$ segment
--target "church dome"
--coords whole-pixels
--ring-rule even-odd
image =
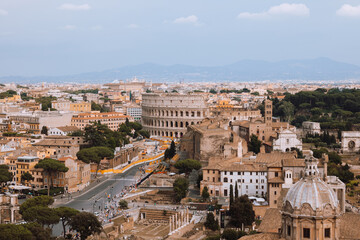
[[[306,166],[305,171],[305,176],[294,185],[290,189],[284,199],[284,204],[289,203],[293,209],[300,209],[305,204],[309,204],[314,211],[320,210],[320,211],[324,210],[325,206],[329,203],[333,209],[337,209],[339,205],[338,199],[335,193],[325,182],[321,180],[319,176],[319,172],[317,168],[317,159],[313,157],[309,158],[305,159]]]

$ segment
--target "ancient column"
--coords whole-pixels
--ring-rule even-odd
[[[170,228],[169,232],[172,232],[172,218],[173,217],[169,216],[169,224]]]

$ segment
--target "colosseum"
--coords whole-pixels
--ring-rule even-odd
[[[149,131],[151,135],[175,137],[182,137],[185,133],[188,125],[196,124],[209,115],[209,109],[206,103],[205,97],[201,95],[191,94],[165,93],[144,93],[142,96],[142,122],[144,129]]]

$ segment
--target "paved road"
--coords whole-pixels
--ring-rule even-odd
[[[107,195],[112,194],[114,195],[120,193],[125,186],[129,186],[135,183],[139,171],[139,167],[143,166],[144,164],[141,165],[135,166],[124,173],[116,174],[111,177],[103,182],[67,203],[56,205],[59,206],[64,206],[74,208],[81,211],[82,210],[89,212],[98,211],[99,213],[99,206],[102,210],[107,200]],[[53,227],[53,235],[57,236],[62,233],[61,224],[59,224]]]

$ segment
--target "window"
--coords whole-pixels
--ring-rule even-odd
[[[274,195],[277,195],[277,193],[278,192],[274,191]]]
[[[325,230],[324,234],[325,238],[330,238],[331,236],[330,228],[325,228]]]
[[[310,229],[308,228],[303,228],[303,238],[310,238]]]
[[[287,235],[290,236],[291,236],[291,228],[289,224],[287,227]]]
[[[275,177],[278,177],[278,172],[275,172]]]
[[[228,179],[226,178],[224,178],[224,182],[228,182]]]
[[[230,175],[233,175],[233,172],[230,172]]]
[[[224,189],[224,196],[227,196],[227,189]]]

